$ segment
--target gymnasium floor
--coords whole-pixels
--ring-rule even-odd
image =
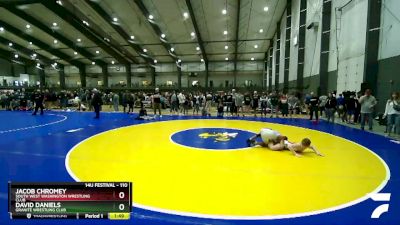
[[[78,220],[58,221],[30,220],[29,224],[228,224],[362,224],[399,225],[400,220],[397,214],[400,210],[400,145],[385,137],[344,126],[328,124],[322,120],[317,126],[304,119],[232,118],[227,119],[175,116],[167,116],[149,121],[138,121],[133,119],[136,115],[117,113],[102,113],[100,121],[93,119],[93,113],[67,112],[48,112],[43,116],[32,117],[29,113],[0,111],[0,224],[28,224],[28,221],[10,220],[7,211],[7,181],[41,182],[106,181],[133,181],[133,203],[132,218],[128,221],[101,221]],[[291,141],[299,141],[304,137],[309,137],[313,143],[325,156],[320,157],[307,151],[301,158],[296,158],[288,151],[277,152],[258,147],[247,148],[245,140],[264,127],[270,127],[288,136]],[[388,212],[383,213],[379,218],[371,218],[375,208],[382,206],[377,211],[383,210],[389,204]],[[376,193],[390,193],[390,201],[373,201],[388,196]],[[226,131],[236,137],[223,135]]]

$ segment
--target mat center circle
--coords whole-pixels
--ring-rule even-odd
[[[226,150],[239,149],[248,147],[246,143],[247,139],[254,135],[254,133],[249,131],[229,128],[197,128],[193,129],[189,129],[180,131],[175,133],[171,135],[171,140],[175,143],[185,146],[210,150]]]
[[[345,139],[315,130],[280,124],[252,121],[230,120],[200,120],[199,119],[156,122],[118,128],[95,135],[77,144],[68,154],[65,162],[69,173],[78,181],[132,181],[134,186],[132,200],[135,207],[174,214],[213,218],[238,218],[255,219],[288,218],[312,215],[344,208],[356,204],[369,198],[369,194],[379,192],[390,177],[385,163],[380,157],[362,146]],[[299,142],[304,137],[309,137],[325,157],[316,156],[311,150],[304,151],[301,158],[294,157],[290,151],[272,151],[267,148],[255,147],[231,151],[214,149],[232,149],[246,146],[246,139],[264,128],[270,128],[288,136],[292,142]],[[231,133],[237,133],[234,138],[226,141]],[[223,141],[215,141],[218,137]]]

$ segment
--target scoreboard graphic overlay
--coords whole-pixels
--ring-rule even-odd
[[[132,192],[132,184],[129,182],[93,182],[59,183],[19,183],[9,182],[9,211],[11,219],[129,219],[132,206],[131,200]]]

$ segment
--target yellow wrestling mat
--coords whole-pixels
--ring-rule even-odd
[[[123,127],[98,134],[83,141],[74,147],[66,156],[66,165],[69,172],[77,181],[133,181],[133,205],[148,209],[177,214],[216,218],[234,218],[303,216],[343,208],[357,203],[367,198],[369,193],[379,191],[383,186],[389,174],[386,164],[375,154],[362,146],[342,138],[318,131],[297,127],[270,123],[239,120],[174,120]],[[266,127],[276,130],[289,137],[289,141],[296,142],[307,136],[312,142],[326,157],[320,157],[307,150],[300,159],[295,157],[288,151],[272,151],[262,147],[246,148],[243,137],[255,133]],[[215,137],[222,128],[228,128],[227,133],[237,131],[236,137],[223,138],[218,142]],[[195,128],[200,128],[201,137]]]

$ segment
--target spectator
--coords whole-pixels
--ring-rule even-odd
[[[95,113],[95,117],[96,119],[100,118],[100,112],[101,106],[103,103],[102,98],[100,93],[97,89],[93,89],[93,95],[91,105],[92,103]]]
[[[354,123],[357,124],[360,122],[360,118],[361,104],[359,102],[360,93],[357,93],[356,97],[355,98],[355,106],[354,119]]]
[[[120,111],[119,110],[119,96],[116,92],[114,95],[113,93],[112,100],[115,113],[116,112]]]
[[[359,100],[360,105],[361,103],[361,129],[364,130],[364,128],[366,120],[368,120],[369,131],[370,130],[372,130],[373,126],[373,114],[374,108],[377,103],[377,102],[374,96],[371,95],[371,91],[370,89],[366,89],[365,93]]]
[[[282,95],[279,102],[279,107],[281,111],[283,117],[288,117],[289,109],[288,100],[286,95]]]
[[[319,116],[318,118],[319,104],[319,99],[317,95],[315,95],[312,91],[311,93],[311,97],[309,101],[310,116],[310,120],[313,120],[313,115],[315,114],[316,121],[318,122]]]
[[[180,111],[181,114],[184,114],[185,109],[184,107],[186,106],[184,106],[186,99],[185,95],[181,92],[178,95],[178,99]]]
[[[328,123],[330,122],[334,123],[335,118],[335,114],[337,105],[337,101],[335,97],[332,93],[329,93],[327,101],[325,105],[325,112]]]
[[[235,110],[236,116],[239,116],[239,111],[241,112],[243,117],[244,117],[243,105],[244,97],[241,93],[235,93],[234,96],[234,100],[235,108],[236,108]]]
[[[132,112],[132,113],[134,112],[135,98],[134,94],[129,92],[128,91],[127,100],[128,108],[128,112],[127,112],[128,114]]]
[[[274,91],[269,97],[271,108],[271,118],[273,118],[273,114],[275,110],[276,119],[277,118],[279,118],[278,114],[279,108],[279,97],[276,91]]]
[[[261,116],[265,116],[266,118],[267,114],[268,100],[266,93],[263,92],[261,98],[260,96],[261,108]]]
[[[341,118],[342,118],[342,122],[344,122],[343,115],[344,117],[345,109],[345,100],[343,96],[343,94],[339,94],[338,98],[337,99],[337,107],[338,117]]]
[[[298,114],[300,110],[300,108],[299,110],[300,104],[299,99],[294,95],[296,94],[291,94],[288,98],[289,110],[290,116],[291,118],[296,110],[296,114]]]
[[[257,117],[257,112],[259,105],[259,100],[260,98],[257,92],[258,91],[254,91],[252,98],[252,106],[253,112],[255,117]]]
[[[324,110],[325,112],[325,107],[328,97],[329,96],[323,95],[322,94],[319,98],[319,107],[321,118],[323,115]]]
[[[36,115],[38,111],[39,107],[41,111],[40,114],[41,115],[43,115],[44,103],[44,97],[43,93],[39,90],[37,90],[33,96],[33,99],[35,103],[35,109],[32,115]]]
[[[352,118],[354,115],[356,107],[356,100],[354,96],[355,95],[351,95],[348,99],[345,99],[345,104],[346,114],[345,112],[346,117],[344,119],[347,123],[351,124],[353,120],[353,118]]]
[[[157,109],[158,110],[160,118],[161,116],[162,118],[161,109],[161,95],[159,91],[159,88],[156,88],[155,91],[154,95],[152,97],[152,103],[154,111],[154,115],[155,117],[157,113]]]
[[[393,92],[390,99],[387,101],[384,115],[387,119],[387,124],[386,131],[388,136],[390,136],[392,131],[392,129],[396,131],[397,134],[400,134],[399,128],[400,114],[400,102],[399,93],[395,92]]]
[[[178,113],[179,109],[179,106],[178,97],[176,93],[176,92],[175,90],[171,96],[170,101],[170,108],[171,106],[170,111],[172,113]]]
[[[250,112],[251,104],[251,96],[247,91],[244,96],[244,111],[245,113],[249,113]]]

